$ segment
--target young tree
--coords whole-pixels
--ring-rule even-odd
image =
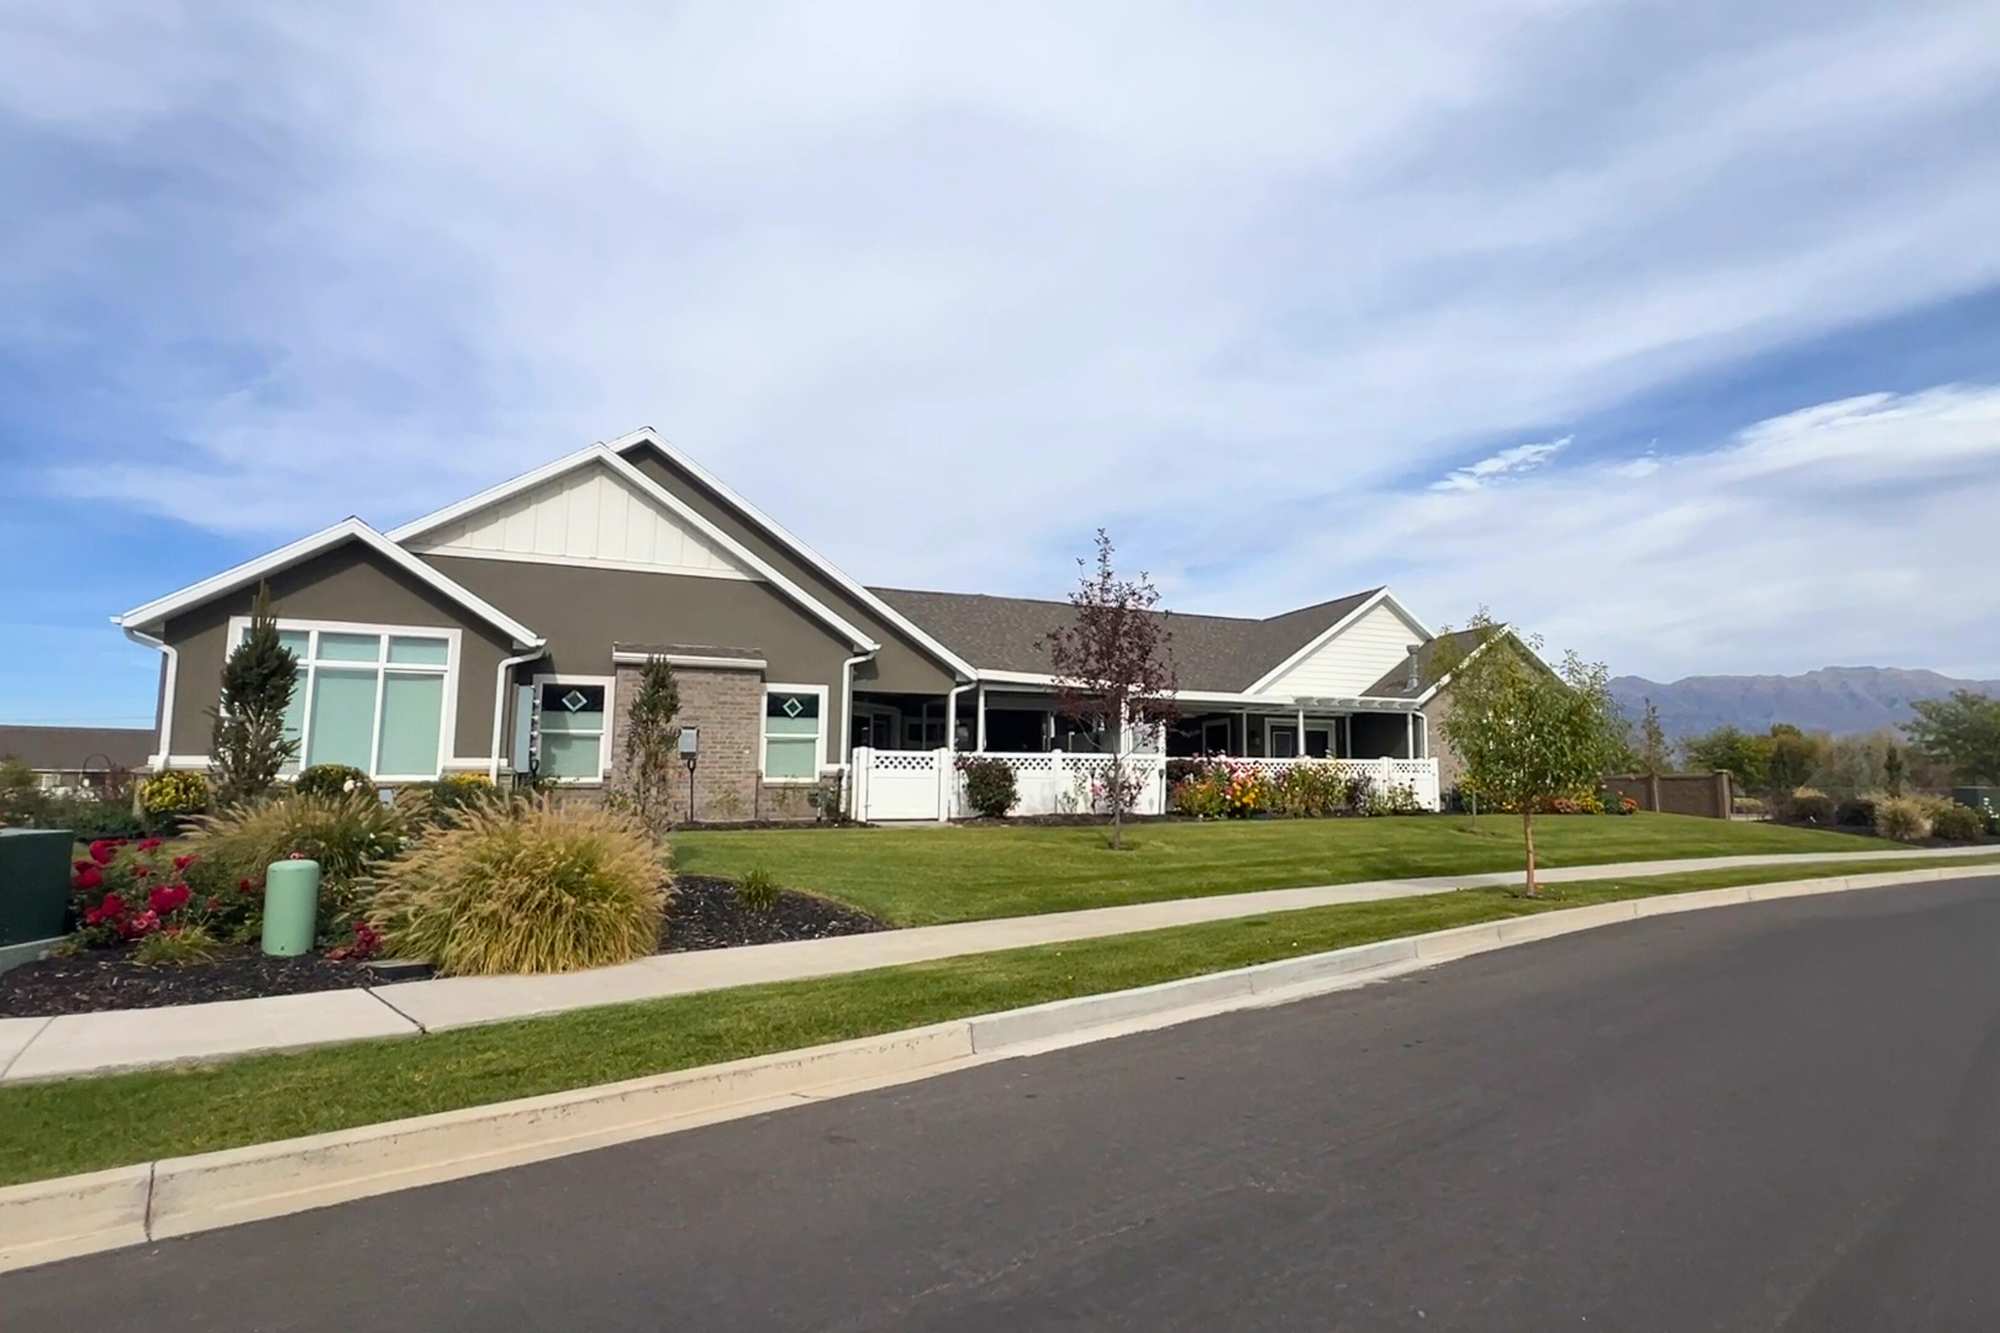
[[[270,605],[268,586],[260,583],[253,604],[249,628],[245,638],[232,650],[222,669],[219,707],[210,710],[212,729],[210,778],[219,806],[252,800],[270,789],[284,765],[296,755],[299,742],[284,735],[285,715],[296,687],[297,665],[292,653],[282,645]]]
[[[1890,796],[1897,797],[1902,796],[1905,779],[1905,763],[1900,747],[1892,742],[1887,745],[1882,764],[1883,786]]]
[[[1649,776],[1657,775],[1670,771],[1672,766],[1671,747],[1664,731],[1656,704],[1647,696],[1640,727],[1641,741],[1638,756],[1641,772]]]
[[[1779,723],[1771,725],[1764,749],[1765,778],[1771,798],[1780,803],[1788,801],[1796,789],[1805,784],[1821,760],[1825,746],[1819,738],[1808,736],[1795,725]]]
[[[1948,766],[1959,780],[1971,783],[2000,783],[2000,701],[1972,691],[1958,690],[1947,699],[1911,701],[1916,718],[1903,726],[1919,754]]]
[[[680,729],[675,721],[679,705],[678,684],[671,666],[662,656],[651,655],[641,669],[638,690],[625,721],[625,785],[635,813],[655,834],[663,833],[670,822],[673,779],[679,767],[678,740]]]
[[[1174,717],[1175,676],[1168,614],[1157,611],[1159,593],[1144,570],[1134,579],[1119,578],[1113,565],[1114,547],[1105,530],[1098,529],[1094,571],[1079,557],[1079,586],[1069,596],[1074,618],[1050,631],[1039,642],[1048,654],[1063,713],[1079,719],[1100,711],[1116,729],[1106,794],[1112,818],[1110,844],[1114,850],[1122,847],[1122,821],[1142,789],[1126,761],[1135,723],[1162,727]]]
[[[1566,654],[1559,668],[1550,669],[1540,658],[1540,638],[1521,641],[1482,612],[1473,621],[1473,648],[1451,667],[1452,709],[1443,730],[1464,763],[1462,784],[1490,802],[1521,812],[1526,869],[1525,893],[1537,895],[1534,816],[1537,805],[1550,799],[1595,791],[1622,741],[1620,716],[1610,694],[1605,664],[1585,664],[1574,651]]]
[[[1684,748],[1689,767],[1712,772],[1728,772],[1743,791],[1766,790],[1770,738],[1750,735],[1733,726],[1726,725],[1685,741]]]

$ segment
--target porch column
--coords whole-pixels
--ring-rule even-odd
[[[1406,745],[1405,758],[1410,759],[1416,758],[1414,743],[1415,736],[1414,719],[1414,713],[1406,713]]]
[[[982,682],[976,689],[976,738],[975,749],[979,752],[985,752],[987,748],[986,690]]]
[[[1305,710],[1300,705],[1296,711],[1296,725],[1294,758],[1303,758],[1306,753],[1305,726]]]

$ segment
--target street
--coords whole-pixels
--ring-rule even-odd
[[[1669,915],[1488,954],[1372,987],[1163,1030],[349,1205],[0,1276],[0,1328],[8,1333],[218,1330],[817,1330],[1264,1329],[1963,1330],[2000,1328],[2000,878]]]

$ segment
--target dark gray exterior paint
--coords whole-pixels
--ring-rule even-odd
[[[268,576],[274,612],[278,617],[460,629],[461,639],[453,755],[470,759],[490,754],[494,680],[499,662],[514,651],[510,640],[448,598],[357,542],[350,542]],[[254,585],[218,597],[167,621],[160,637],[179,651],[171,743],[173,755],[209,755],[211,712],[218,700],[220,669],[228,652],[227,629],[230,617],[249,614],[255,593]],[[490,599],[505,608],[505,599]]]
[[[955,684],[955,672],[908,636],[792,554],[746,520],[693,477],[675,467],[650,445],[638,444],[623,455],[651,479],[668,490],[883,646],[875,661],[856,669],[856,688],[882,692],[942,694]],[[747,642],[706,625],[680,627],[686,637],[719,642]],[[772,660],[772,679],[779,679],[777,661]],[[541,631],[531,615],[522,617]]]

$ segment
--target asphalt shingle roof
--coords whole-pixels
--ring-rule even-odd
[[[1368,696],[1388,698],[1416,698],[1437,682],[1443,671],[1440,649],[1447,644],[1455,644],[1460,651],[1451,654],[1451,660],[1459,660],[1477,646],[1481,631],[1468,629],[1443,633],[1422,645],[1417,655],[1417,674],[1414,689],[1410,683],[1408,658],[1364,691]]]
[[[1375,588],[1262,619],[1170,613],[1172,650],[1181,689],[1239,693],[1381,590]],[[870,590],[973,665],[985,670],[1045,673],[1051,669],[1048,657],[1036,642],[1067,618],[1071,605],[1064,601],[875,587]]]

